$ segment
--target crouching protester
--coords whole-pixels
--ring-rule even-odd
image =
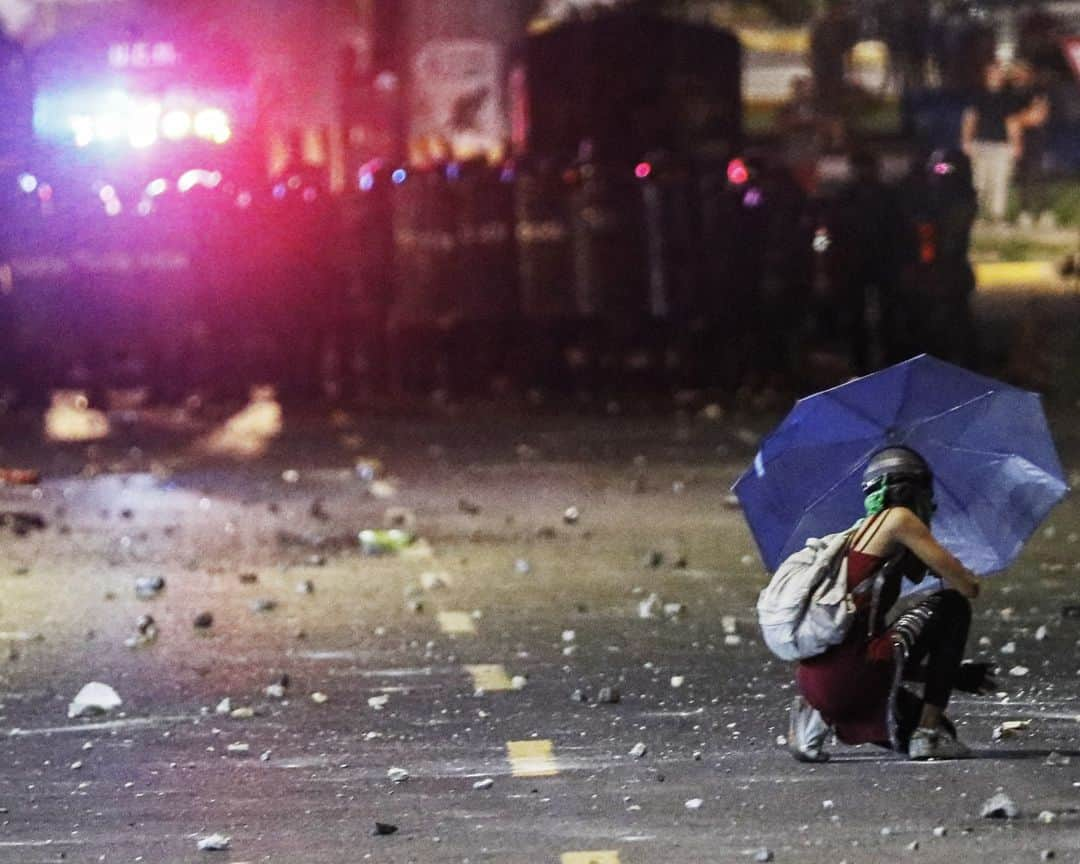
[[[955,689],[973,693],[989,692],[994,686],[989,665],[962,662],[971,622],[971,601],[980,594],[975,575],[933,538],[929,526],[934,509],[932,472],[919,454],[905,447],[891,447],[872,456],[862,481],[867,515],[850,531],[842,552],[848,594],[855,608],[844,640],[816,656],[800,660],[795,677],[799,694],[791,707],[788,742],[789,751],[800,761],[820,762],[829,758],[822,748],[831,730],[845,745],[872,743],[907,755],[912,760],[965,758],[971,755],[944,712]],[[886,624],[888,613],[900,597],[903,577],[920,584],[928,572],[944,581],[944,589],[928,595]],[[904,682],[922,682],[922,698]]]

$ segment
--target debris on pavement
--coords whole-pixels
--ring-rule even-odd
[[[141,615],[136,622],[136,633],[124,641],[125,646],[133,649],[145,645],[152,644],[158,638],[158,629],[155,621],[152,616],[146,615]]]
[[[317,704],[324,704],[328,701],[329,697],[324,693],[320,691],[316,691],[311,694],[311,700]]]
[[[247,755],[250,751],[250,745],[245,742],[236,742],[227,745],[226,750],[227,753],[235,755]]]
[[[639,742],[633,746],[629,752],[629,755],[639,759],[646,755],[648,749],[646,744],[642,742]]]
[[[231,714],[232,709],[231,697],[224,697],[218,704],[215,709],[215,713],[222,716]]]
[[[269,612],[275,610],[278,605],[277,601],[271,598],[260,598],[251,602],[250,607],[253,612],[260,613]]]
[[[68,719],[105,714],[121,706],[122,700],[114,689],[108,685],[98,682],[90,682],[82,688],[68,707]]]
[[[604,704],[618,704],[621,700],[621,693],[618,687],[612,686],[605,686],[600,689],[597,696],[597,702]]]
[[[671,676],[670,682],[671,688],[681,688],[685,681],[685,677],[681,675]]]
[[[1055,812],[1048,810],[1043,810],[1038,814],[1037,819],[1038,822],[1044,824],[1050,824],[1057,821],[1057,815]]]
[[[570,506],[563,512],[563,522],[568,525],[572,525],[577,524],[580,518],[580,510],[575,506]]]
[[[514,675],[511,679],[511,689],[517,691],[523,690],[527,686],[528,680],[526,676],[520,675]]]
[[[163,577],[159,575],[136,578],[135,585],[135,591],[137,599],[150,599],[154,597],[164,589],[165,585],[165,581]]]
[[[477,790],[484,790],[492,788],[494,784],[494,780],[491,778],[484,778],[473,783],[472,789]]]
[[[308,595],[313,594],[315,589],[314,582],[308,578],[297,583],[295,590],[296,594]]]
[[[522,558],[515,559],[514,568],[519,575],[527,575],[531,573],[532,569],[530,562],[526,559]]]
[[[217,833],[199,839],[197,845],[198,851],[226,851],[230,848],[231,838]]]
[[[638,616],[642,619],[651,619],[656,617],[657,610],[662,608],[662,602],[658,594],[652,593],[644,600],[638,602]]]
[[[1019,815],[1019,809],[1013,800],[1004,793],[997,793],[983,804],[980,812],[981,818],[1000,819],[1013,819]]]
[[[668,602],[663,604],[664,617],[671,619],[681,617],[686,614],[687,608],[686,603],[676,602]]]
[[[1071,764],[1071,757],[1055,751],[1053,751],[1048,754],[1044,763],[1046,766],[1059,767],[1066,766]]]
[[[389,529],[365,529],[359,532],[358,536],[363,554],[369,556],[379,556],[395,554],[399,553],[414,543],[416,538],[411,532],[396,528]]]
[[[375,836],[388,836],[396,833],[400,829],[395,825],[376,821],[372,833]]]
[[[385,694],[371,697],[366,701],[369,707],[376,711],[383,710],[389,701],[389,695]]]
[[[10,528],[13,534],[19,537],[25,537],[33,531],[44,531],[47,526],[46,520],[39,514],[26,511],[0,511],[0,528]]]
[[[932,834],[936,838],[942,838],[946,836],[947,830],[945,826],[937,826],[933,828]]]
[[[1031,724],[1031,720],[1015,720],[1013,721],[1006,721],[996,726],[992,732],[992,741],[998,741],[1015,736],[1017,732],[1028,728]]]
[[[773,852],[769,849],[765,847],[762,847],[755,852],[754,857],[754,862],[762,862],[762,864],[767,864],[767,862],[772,862],[774,858]]]
[[[392,767],[388,769],[387,774],[388,779],[397,784],[403,783],[409,779],[410,775],[408,771],[399,767]]]
[[[1028,675],[1030,670],[1026,667],[1021,665],[1013,666],[1009,671],[1009,675],[1015,677],[1023,677]]]
[[[105,413],[89,407],[89,400],[85,392],[72,390],[56,390],[51,395],[51,402],[44,419],[46,438],[51,441],[60,442],[87,442],[106,438],[111,430]]]
[[[703,799],[697,798],[693,798],[685,801],[684,807],[689,810],[697,810],[701,808],[703,804]]]

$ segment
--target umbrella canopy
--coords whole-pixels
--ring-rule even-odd
[[[905,362],[800,400],[777,429],[764,440],[753,464],[733,486],[769,571],[812,538],[843,530],[863,514],[862,472],[872,455],[885,446],[904,445],[918,452],[932,468],[937,509],[931,526],[936,538],[974,572],[985,575],[1008,567],[1045,516],[1068,490],[1038,394],[1019,389],[923,354]]]

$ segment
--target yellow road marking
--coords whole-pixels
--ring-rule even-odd
[[[443,612],[439,612],[437,617],[440,628],[444,634],[475,634],[476,630],[474,622],[472,618],[468,613],[460,611],[447,611]]]
[[[553,753],[553,743],[549,740],[539,740],[511,741],[506,744],[513,777],[536,777],[553,776],[559,774]]]
[[[479,665],[469,665],[465,667],[473,679],[474,689],[489,692],[503,691],[511,689],[511,681],[502,665],[496,664],[481,664]]]
[[[1028,261],[1026,262],[983,262],[975,265],[976,281],[979,289],[984,290],[996,288],[1062,286],[1063,282],[1053,263],[1046,261]]]
[[[619,855],[617,851],[586,851],[584,852],[569,852],[561,854],[561,864],[620,864]]]

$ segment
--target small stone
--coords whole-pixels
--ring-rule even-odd
[[[233,709],[229,714],[230,717],[234,719],[249,719],[255,716],[254,709],[248,706],[244,706]]]
[[[402,783],[408,780],[410,776],[407,770],[399,767],[391,767],[387,772],[387,777],[394,783]]]
[[[998,741],[1015,736],[1016,733],[1029,727],[1032,721],[1028,720],[1017,720],[1015,721],[1006,721],[996,726],[992,733],[992,740]]]
[[[376,821],[372,833],[375,836],[388,836],[394,834],[398,831],[398,827],[395,825]]]
[[[914,840],[908,844],[905,848],[909,851],[914,852],[919,850],[920,844],[918,840]]]
[[[983,804],[980,812],[981,818],[1002,819],[1013,819],[1019,815],[1019,809],[1013,800],[1007,795],[1003,793],[997,793]]]
[[[701,808],[703,804],[703,799],[697,798],[693,798],[688,800],[684,803],[684,807],[689,810],[697,810]]]
[[[644,565],[651,568],[658,568],[663,564],[664,558],[663,552],[656,550],[652,550],[645,556]]]
[[[1044,764],[1057,767],[1070,765],[1071,761],[1071,758],[1056,751],[1052,751],[1047,757]]]
[[[231,754],[247,754],[250,750],[250,746],[248,743],[240,742],[230,744],[226,746],[226,751]]]
[[[269,698],[279,700],[284,699],[286,694],[286,690],[285,686],[279,683],[275,683],[267,686],[264,690],[264,694]]]
[[[1044,824],[1051,824],[1057,820],[1057,815],[1053,811],[1043,810],[1038,814],[1037,819],[1038,822]]]
[[[205,611],[198,614],[193,621],[193,627],[200,629],[209,629],[213,624],[213,614]]]
[[[314,582],[308,578],[297,583],[295,590],[296,594],[308,595],[313,594],[315,590]]]
[[[576,631],[570,629],[562,631],[561,637],[562,641],[567,643],[575,641],[576,637]]]
[[[580,512],[576,506],[570,506],[563,512],[563,522],[568,525],[572,525],[577,524],[580,518]]]
[[[200,851],[227,851],[230,847],[231,838],[216,833],[198,840],[196,848]]]
[[[389,699],[389,694],[381,694],[381,695],[370,697],[367,701],[368,706],[377,711],[379,710],[383,710],[388,703]]]
[[[581,689],[576,689],[571,693],[570,700],[579,703],[586,703],[588,699],[587,695]]]
[[[215,709],[215,713],[219,715],[228,715],[232,710],[232,705],[230,697],[224,697],[218,704]]]
[[[258,574],[253,572],[245,572],[238,575],[239,581],[243,584],[254,584],[258,582]]]
[[[1048,861],[1053,860],[1056,856],[1055,850],[1050,849],[1045,849],[1040,852],[1040,859],[1043,861]]]
[[[1045,640],[1048,634],[1048,630],[1046,625],[1040,625],[1036,630],[1034,635],[1035,641],[1041,641]]]
[[[723,615],[721,618],[721,624],[722,632],[726,635],[734,635],[737,631],[737,618],[733,615]]]
[[[329,698],[326,694],[320,691],[316,691],[311,694],[311,700],[317,704],[323,704],[327,702]]]
[[[250,608],[257,613],[263,613],[272,611],[276,609],[278,605],[276,600],[269,598],[262,598],[254,600],[250,605]]]
[[[945,826],[937,826],[933,828],[933,836],[936,838],[942,838],[946,836],[947,830]]]
[[[822,801],[822,805],[823,809],[829,810],[834,809],[835,805],[833,800],[827,799]]]
[[[651,619],[656,617],[657,610],[662,608],[661,598],[656,594],[652,593],[644,600],[638,602],[638,614],[640,619]]]
[[[83,766],[83,762],[77,760],[70,765],[70,770],[80,770]]]
[[[775,859],[773,853],[769,848],[762,847],[755,852],[754,857],[754,862],[762,862],[762,864],[767,864],[767,862],[771,862]]]
[[[663,604],[663,610],[665,617],[671,619],[681,617],[686,613],[687,609],[686,604],[679,602],[672,602]]]
[[[618,687],[610,686],[603,687],[598,691],[597,702],[604,704],[616,704],[620,702],[621,698],[621,693]]]
[[[673,688],[678,688],[682,687],[685,681],[685,677],[680,675],[675,676],[671,676],[670,683]]]
[[[737,634],[728,634],[724,636],[724,646],[733,647],[740,645],[742,642],[742,637]]]
[[[530,562],[522,557],[515,560],[514,569],[520,575],[527,575],[531,573],[532,569]]]
[[[1026,667],[1021,665],[1013,666],[1009,671],[1009,675],[1015,677],[1023,677],[1028,675],[1030,670]]]
[[[142,577],[135,580],[135,592],[138,599],[151,599],[163,590],[165,586],[165,579],[159,575],[148,577]]]
[[[511,678],[511,689],[518,691],[522,690],[526,687],[528,682],[526,677],[521,675],[516,675]]]
[[[648,749],[646,744],[639,742],[632,747],[633,748],[629,751],[629,755],[635,758],[639,759],[646,755]]]
[[[491,778],[484,778],[473,783],[473,790],[484,790],[492,788],[494,784],[494,780]]]
[[[1000,649],[1000,654],[1010,655],[1015,654],[1016,650],[1016,642],[1011,641],[1004,644]]]

